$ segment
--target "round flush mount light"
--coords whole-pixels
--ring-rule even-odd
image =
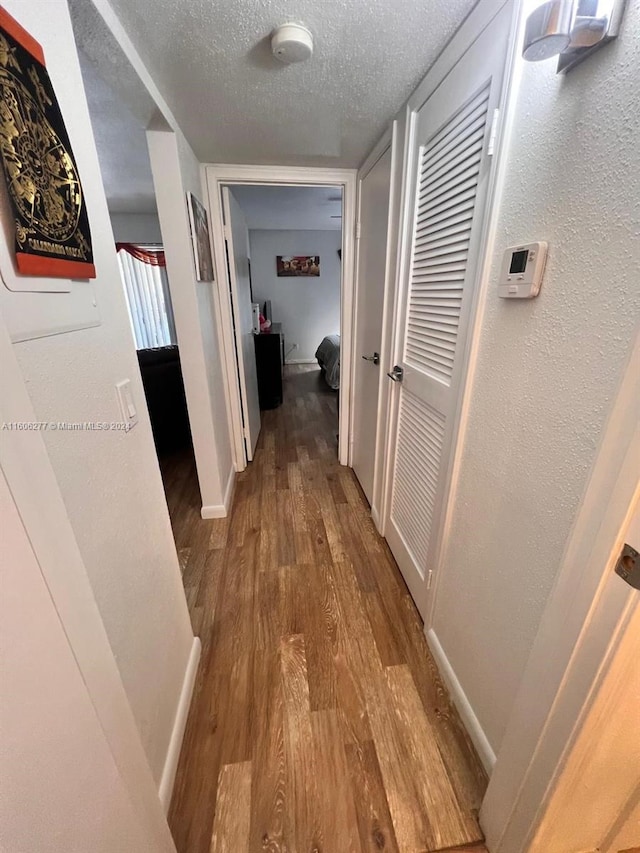
[[[299,24],[291,23],[285,23],[274,30],[271,37],[271,47],[274,57],[283,63],[290,64],[308,60],[313,55],[313,37],[311,32],[305,27]]]

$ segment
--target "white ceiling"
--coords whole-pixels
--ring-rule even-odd
[[[300,165],[358,166],[473,6],[473,0],[259,0],[109,0],[199,158],[203,161]],[[300,21],[311,29],[315,38],[315,55],[307,64],[284,66],[271,56],[268,37],[274,27],[288,20]]]
[[[231,188],[245,216],[249,229],[284,230],[340,230],[342,223],[340,216],[342,212],[341,189],[328,187],[298,187],[235,186]]]
[[[157,211],[145,130],[141,122],[136,119],[122,100],[99,75],[90,61],[79,51],[80,62],[108,205],[111,212],[126,213],[148,213]]]

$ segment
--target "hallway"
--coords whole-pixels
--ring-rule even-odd
[[[238,478],[230,518],[202,522],[193,460],[173,459],[163,466],[167,495],[194,632],[202,638],[202,657],[168,819],[179,853],[263,851],[337,853],[353,851],[434,851],[482,841],[476,815],[487,780],[436,670],[423,635],[421,622],[388,549],[372,524],[367,505],[351,470],[338,465],[336,457],[337,395],[326,387],[315,366],[287,367],[284,406],[262,414],[262,430],[254,462]]]

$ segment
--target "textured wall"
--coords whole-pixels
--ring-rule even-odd
[[[640,311],[640,4],[630,3],[620,38],[565,77],[555,75],[555,62],[523,64],[499,219],[495,256],[485,305],[477,367],[453,520],[451,545],[440,577],[434,629],[495,752],[499,747],[514,696],[585,485],[618,383],[627,362]],[[549,259],[540,297],[533,301],[506,301],[495,296],[502,251],[511,244],[538,239],[549,240]]]
[[[340,333],[340,301],[341,263],[337,253],[341,246],[341,231],[284,231],[250,230],[251,268],[254,300],[262,302],[267,299],[272,299],[273,322],[282,322],[288,360],[313,360],[319,343],[326,335]],[[276,277],[276,255],[302,255],[320,255],[320,274],[318,278]],[[299,344],[297,350],[291,350],[293,343]]]
[[[98,275],[96,289],[101,326],[15,344],[15,351],[39,421],[121,421],[115,390],[116,382],[129,377],[140,420],[132,432],[44,432],[46,445],[154,776],[160,778],[192,642],[189,619],[116,258],[111,227],[82,86],[82,80],[65,0],[33,0],[28,5],[15,0],[4,5],[41,42],[70,136],[87,200]]]

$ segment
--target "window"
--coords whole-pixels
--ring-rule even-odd
[[[161,246],[144,246],[118,243],[117,248],[117,255],[124,287],[136,349],[141,349],[166,346],[177,343],[173,313],[163,252]]]

